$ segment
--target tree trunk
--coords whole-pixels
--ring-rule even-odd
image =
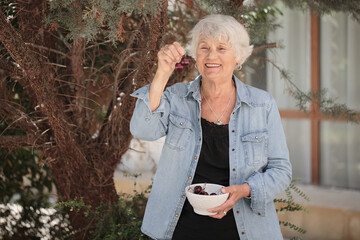
[[[82,198],[85,204],[90,204],[94,209],[102,203],[116,203],[117,199],[113,178],[113,173],[122,155],[127,149],[132,136],[129,130],[129,124],[136,100],[128,95],[135,90],[134,81],[139,87],[151,80],[153,64],[156,60],[156,54],[160,46],[162,34],[166,28],[167,18],[167,1],[163,2],[157,16],[149,17],[151,21],[143,21],[140,27],[143,36],[132,43],[128,48],[135,49],[141,49],[139,53],[141,65],[132,64],[136,67],[135,71],[124,72],[125,82],[117,82],[119,88],[114,91],[126,93],[121,99],[122,107],[116,107],[116,98],[110,103],[107,118],[98,137],[94,138],[88,133],[84,132],[84,107],[85,103],[83,90],[74,93],[75,107],[71,108],[66,107],[69,102],[63,97],[56,81],[56,70],[49,64],[54,57],[51,52],[43,49],[53,49],[55,40],[51,40],[41,21],[36,13],[46,13],[46,2],[42,0],[38,0],[20,4],[23,12],[19,13],[19,29],[15,29],[1,11],[0,14],[0,40],[5,47],[18,68],[15,75],[21,79],[20,83],[33,96],[31,101],[37,117],[42,120],[33,121],[26,113],[19,111],[12,111],[16,104],[0,104],[0,113],[15,121],[29,135],[23,136],[0,137],[0,147],[18,147],[31,145],[43,151],[49,164],[57,185],[60,200],[65,201]],[[70,51],[72,82],[81,85],[85,78],[81,62],[84,46],[83,41],[79,40],[79,45],[72,45],[75,47]],[[90,226],[96,222],[89,223],[82,212],[69,212],[72,229],[83,229]],[[83,230],[75,237],[79,239],[86,239],[88,232]],[[15,68],[12,62],[7,62],[7,72]],[[41,46],[45,48],[37,48],[33,46]]]

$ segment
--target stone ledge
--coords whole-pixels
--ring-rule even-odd
[[[287,227],[281,226],[284,237],[289,238],[296,236],[299,236],[307,240],[354,240],[359,239],[360,233],[360,212],[354,211],[331,208],[316,206],[304,205],[309,211],[309,213],[301,212],[292,212],[284,214],[279,214],[279,219],[283,221],[287,221],[306,230],[307,234],[301,234],[294,231]]]
[[[305,235],[296,232],[287,227],[282,227],[282,230],[284,237],[289,238],[296,236],[300,236],[304,239],[311,240],[351,240],[360,239],[360,191],[331,187],[318,186],[302,184],[296,184],[299,188],[302,191],[310,198],[309,202],[294,194],[294,200],[308,209],[310,213],[300,212],[291,212],[284,214],[279,214],[279,220],[287,221],[308,231]],[[279,198],[286,198],[284,193],[279,196]]]

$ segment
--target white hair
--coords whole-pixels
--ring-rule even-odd
[[[234,50],[235,50],[236,60],[240,60],[240,66],[244,63],[247,58],[252,54],[253,47],[250,43],[250,39],[248,34],[246,30],[242,24],[237,21],[234,17],[226,15],[216,14],[211,15],[207,15],[196,24],[189,34],[190,40],[188,47],[188,51],[190,56],[196,59],[196,50],[198,46],[200,39],[204,37],[207,38],[220,41],[225,41],[229,42]]]

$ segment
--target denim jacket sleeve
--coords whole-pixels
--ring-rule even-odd
[[[130,124],[130,130],[133,136],[144,140],[151,141],[156,140],[166,135],[168,123],[169,107],[169,102],[167,97],[166,91],[163,93],[159,107],[155,110],[151,111],[149,99],[149,90],[150,84],[139,89],[130,95],[137,98],[136,106],[133,113]]]
[[[283,130],[279,113],[275,100],[271,96],[271,103],[267,115],[268,145],[268,162],[263,172],[254,172],[245,182],[249,183],[251,194],[251,206],[252,210],[260,215],[265,216],[266,205],[287,188],[291,181],[292,175],[292,171],[291,164],[289,160],[289,154],[286,142],[285,135]]]

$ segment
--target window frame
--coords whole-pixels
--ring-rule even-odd
[[[344,118],[335,119],[331,117],[328,117],[321,113],[319,105],[317,101],[311,103],[310,110],[305,112],[300,110],[292,110],[280,109],[279,111],[282,119],[306,119],[310,120],[311,125],[310,129],[311,143],[311,184],[320,185],[321,174],[320,161],[320,123],[323,121],[340,121],[345,122],[348,120]],[[315,92],[320,90],[320,46],[320,17],[312,11],[310,14],[310,48],[311,54],[310,65],[310,71],[311,91],[315,91]],[[360,115],[359,120],[360,122]]]

